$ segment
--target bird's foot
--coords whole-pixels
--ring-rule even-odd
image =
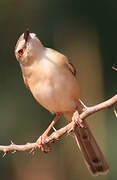
[[[74,123],[74,128],[76,125],[82,128],[84,127],[82,119],[81,119],[79,114],[78,111],[75,111],[73,115],[72,120]]]
[[[46,140],[48,136],[46,133],[43,133],[38,139],[36,142],[39,149],[41,149],[41,151],[46,153],[50,152],[51,148],[51,143],[47,143]]]

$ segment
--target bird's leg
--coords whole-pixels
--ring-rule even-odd
[[[77,125],[82,128],[84,127],[82,119],[81,119],[79,114],[77,110],[76,110],[73,115],[72,118],[73,123],[74,121],[74,126]]]
[[[49,126],[42,135],[38,138],[37,143],[39,148],[44,152],[49,152],[51,147],[50,142],[49,144],[46,144],[46,137],[47,138],[50,131],[54,126],[57,120],[61,117],[62,113],[57,113],[54,119]],[[47,146],[47,149],[44,148],[45,143]]]

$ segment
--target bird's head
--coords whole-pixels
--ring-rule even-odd
[[[17,42],[15,49],[15,54],[16,58],[19,62],[20,64],[25,65],[29,65],[34,62],[34,60],[38,58],[38,56],[40,56],[42,52],[44,47],[43,46],[39,39],[36,36],[36,34],[32,33],[27,29],[20,37],[18,41]]]

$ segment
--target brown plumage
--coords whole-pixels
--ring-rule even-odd
[[[108,172],[109,168],[109,167],[102,152],[101,151],[97,143],[96,142],[96,141],[89,128],[86,122],[83,122],[84,126],[83,128],[81,127],[77,127],[74,132],[75,132],[75,137],[78,145],[80,149],[83,154],[85,161],[88,166],[88,167],[92,174],[93,175],[106,174]]]

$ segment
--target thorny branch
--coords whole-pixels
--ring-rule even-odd
[[[117,112],[115,108],[115,106],[117,103],[117,95],[114,96],[108,100],[102,103],[98,104],[94,106],[85,108],[83,112],[80,115],[80,119],[84,120],[89,116],[97,112],[107,108],[113,108],[114,110],[114,112],[117,118]],[[37,141],[33,143],[27,143],[23,145],[17,145],[12,142],[11,143],[10,145],[6,146],[1,145],[0,147],[0,151],[4,152],[4,156],[9,152],[13,152],[13,153],[17,151],[33,151],[37,149],[39,149],[39,147]],[[73,131],[75,127],[74,128],[74,123],[73,121],[69,123],[69,124],[62,128],[58,130],[57,130],[51,134],[51,135],[46,138],[45,143],[47,146],[48,142],[50,144],[60,139],[63,135],[67,134],[72,131]]]

